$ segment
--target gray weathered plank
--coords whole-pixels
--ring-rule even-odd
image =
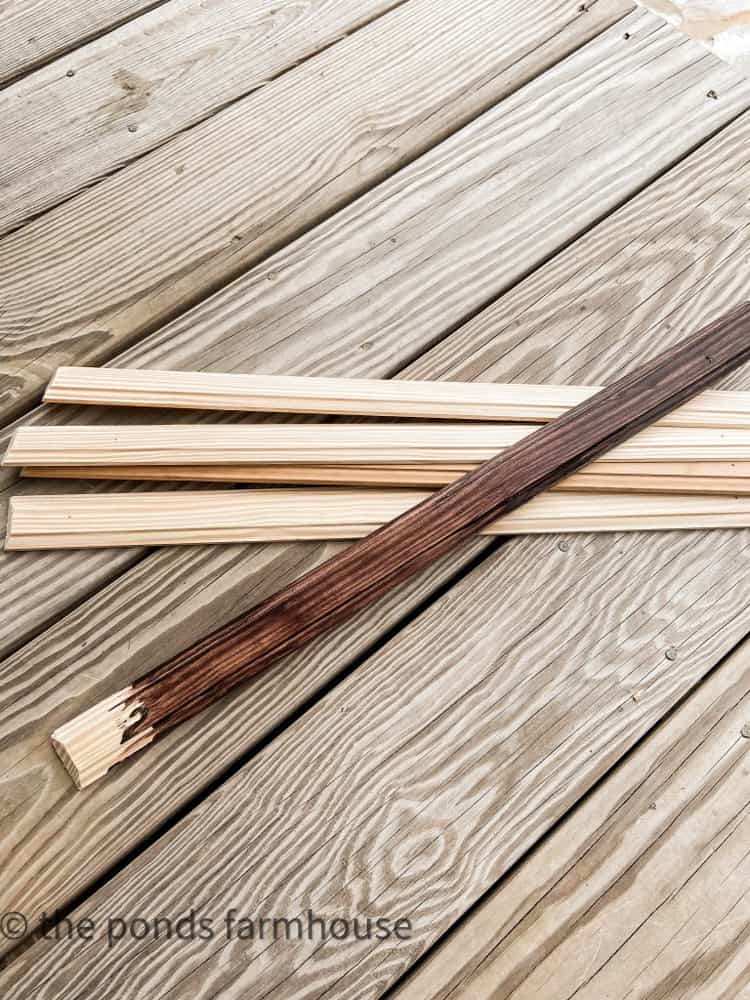
[[[4,150],[0,180],[0,233],[6,232],[111,173],[242,96],[263,86],[272,78],[405,0],[254,0],[240,4],[227,0],[207,4],[200,0],[172,0],[0,92],[0,141]],[[560,0],[547,0],[544,13],[561,18],[563,6],[570,17],[571,5]]]
[[[127,352],[117,363],[148,367],[260,371],[312,374],[388,375],[398,369],[564,244],[715,127],[717,103],[726,115],[750,102],[750,84],[648,15],[637,14],[628,19],[629,40],[618,26],[517,93],[445,143],[242,278]],[[110,560],[97,553],[50,554],[41,566],[30,555],[0,556],[6,592],[13,601],[13,644],[115,575]],[[93,419],[68,408],[43,408],[34,420]],[[641,112],[655,87],[665,98],[649,117]],[[120,552],[114,557],[118,567],[128,566],[135,555]],[[723,94],[720,103],[704,97],[710,85]],[[159,419],[190,419],[192,415],[167,413]],[[19,483],[9,489],[42,489]],[[618,131],[611,130],[613,115],[619,118]],[[60,577],[70,585],[69,594],[59,585]],[[132,419],[154,419],[142,411]]]
[[[450,935],[394,993],[396,1000],[467,998],[474,1000],[601,1000],[636,1000],[657,997],[689,997],[693,1000],[732,1000],[747,996],[750,985],[747,932],[750,910],[748,890],[750,847],[750,796],[747,785],[749,742],[745,735],[750,717],[750,648],[745,643],[605,779],[592,796],[575,809],[456,931]]]
[[[2,6],[3,45],[0,51],[0,85],[49,61],[63,53],[104,33],[159,4],[162,0],[99,0],[84,2],[77,0],[57,0],[53,5],[40,0],[5,0]]]
[[[249,965],[246,945],[225,950],[219,961],[206,962],[201,943],[123,946],[116,963],[97,944],[62,950],[46,943],[19,961],[7,980],[8,995],[52,997],[73,977],[83,996],[94,995],[105,962],[112,997],[126,996],[135,978],[156,996],[175,983],[173,994],[247,996],[246,976],[258,988],[293,973],[278,996],[312,996],[344,975],[335,995],[371,996],[402,973],[422,947],[435,938],[748,629],[748,593],[736,581],[746,579],[747,533],[575,540],[564,550],[552,539],[516,541],[505,547],[364,665],[96,899],[104,913],[158,907],[163,914],[209,898],[219,914],[230,902],[250,913],[282,914],[309,901],[333,914],[364,904],[383,889],[377,912],[418,916],[417,939],[365,954],[363,942],[324,950],[296,973],[292,969],[304,955],[298,948],[274,949]],[[525,345],[533,357],[553,342],[572,354],[585,337],[552,294],[564,283],[596,281],[603,291],[598,306],[599,349],[587,359],[586,378],[605,380],[625,364],[616,347],[650,348],[664,302],[649,282],[654,267],[648,252],[629,256],[655,239],[680,248],[704,210],[703,233],[714,218],[725,239],[712,255],[704,246],[684,258],[684,287],[670,290],[680,310],[658,329],[664,341],[674,340],[738,296],[726,260],[746,254],[746,205],[720,169],[743,120],[503,298],[508,329],[519,330],[527,299],[540,305]],[[41,740],[55,710],[41,697],[16,734],[13,719],[5,729],[8,764],[20,748],[27,756],[8,772],[21,798],[26,768],[45,782],[47,813],[43,831],[17,806],[11,854],[26,860],[28,877],[8,903],[60,900],[60,884],[74,885],[83,866],[95,871],[97,850],[110,859],[159,796],[141,797],[155,763],[167,791],[180,784],[179,755],[158,746],[77,800],[56,798],[54,769]],[[75,674],[76,657],[54,649],[63,626],[37,641],[70,693],[68,709],[109,686],[135,674],[149,650],[136,650],[137,663],[126,664],[128,628],[104,645],[113,664],[88,647],[98,684]],[[616,280],[625,268],[647,292],[633,322],[620,302]],[[194,767],[225,734],[206,717],[206,729],[189,736]],[[491,364],[486,331],[451,376],[463,377],[480,349]],[[3,675],[18,682],[26,660],[19,655]],[[88,613],[103,623],[108,603],[91,602]],[[98,805],[108,818],[101,830],[88,820]],[[252,687],[245,703],[246,718],[257,718]],[[670,218],[668,201],[679,185],[678,212]],[[95,841],[80,851],[81,822]],[[659,274],[667,286],[674,275],[667,266]],[[212,828],[211,853],[204,850],[207,827]],[[668,647],[678,649],[677,660],[664,658]],[[557,358],[547,351],[551,379]],[[396,874],[413,863],[413,877]]]
[[[63,361],[102,361],[217,287],[413,158],[550,64],[622,12],[627,0],[602,0],[570,22],[528,21],[526,7],[509,23],[504,5],[492,0],[469,0],[459,7],[449,0],[411,0],[347,38],[6,237],[0,243],[0,335],[4,341],[0,369],[0,415],[5,421],[34,402],[51,371]],[[716,85],[726,85],[726,101],[685,105],[686,135],[696,138],[696,114],[701,116],[704,134],[738,112],[742,99],[733,79],[718,72]],[[674,60],[675,72],[698,59],[695,49],[691,60]],[[706,67],[692,66],[698,77]],[[684,74],[675,87],[688,83]]]

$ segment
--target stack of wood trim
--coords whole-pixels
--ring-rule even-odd
[[[598,391],[596,387],[375,380],[65,367],[56,371],[44,399],[63,403],[433,419],[436,423],[211,424],[21,427],[15,434],[2,463],[35,477],[162,480],[308,486],[302,489],[16,498],[12,502],[6,545],[9,549],[360,537],[426,496],[406,489],[444,486]],[[491,528],[491,533],[727,527],[750,526],[750,392],[705,391],[603,456]]]

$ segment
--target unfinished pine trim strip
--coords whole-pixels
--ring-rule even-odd
[[[11,498],[5,548],[14,550],[287,541],[360,538],[429,498],[429,493],[397,490],[257,490],[242,491],[23,497]],[[606,531],[632,531],[750,526],[750,497],[698,497],[570,493],[541,495],[489,525],[482,533],[492,535]]]
[[[254,483],[258,484],[372,486],[442,486],[454,481],[477,466],[469,464],[451,466],[436,464],[410,465],[296,465],[269,464],[260,466],[236,465],[218,466],[92,466],[22,467],[21,476],[32,478]],[[750,494],[750,463],[695,463],[694,472],[689,463],[621,463],[596,461],[593,465],[595,472],[581,471],[553,486],[553,490],[577,490],[705,494]]]
[[[237,411],[252,411],[425,418],[430,419],[512,421],[536,423],[551,420],[600,391],[600,386],[569,386],[337,378],[67,366],[58,368],[45,391],[44,401],[58,403]],[[692,427],[750,428],[750,392],[709,390],[665,416],[659,423],[663,426]]]
[[[596,396],[542,427],[455,483],[441,489],[218,630],[134,682],[114,709],[110,700],[86,714],[85,722],[75,719],[52,733],[53,744],[75,782],[82,787],[105,775],[111,766],[170,728],[200,712],[238,684],[322,634],[443,555],[560,481],[750,359],[750,301],[622,378]]]
[[[465,424],[312,424],[97,426],[21,426],[14,434],[2,463],[7,466],[158,465],[295,464],[470,463],[483,462],[532,434],[541,425]],[[607,462],[716,461],[750,461],[750,432],[744,430],[649,427],[605,454]]]

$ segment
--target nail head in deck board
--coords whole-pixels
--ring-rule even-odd
[[[170,0],[68,56],[77,66],[66,71],[68,78],[80,74],[76,87],[59,92],[60,63],[55,62],[0,93],[0,139],[4,145],[3,172],[3,203],[0,207],[0,234],[63,201],[237,99],[246,95],[361,25],[396,6],[401,0],[279,0],[274,5],[267,0],[219,0],[210,4],[195,0]],[[137,111],[139,123],[126,125],[130,134],[140,130],[140,140],[123,142],[122,125]]]
[[[0,242],[0,268],[9,270],[0,292],[16,304],[0,317],[0,335],[7,323],[10,351],[0,359],[5,385],[0,417],[6,421],[34,402],[51,372],[62,363],[83,360],[101,362],[259,260],[421,153],[612,22],[631,5],[627,0],[602,0],[590,23],[580,24],[562,0],[547,0],[531,10],[519,2],[509,9],[493,0],[469,0],[458,7],[450,0],[411,0],[265,87],[177,137]],[[188,162],[192,167],[175,183],[174,166]],[[248,235],[240,245],[230,237],[239,231]],[[64,259],[57,252],[58,243],[67,247]],[[550,23],[550,3],[557,16]]]
[[[500,518],[514,512],[554,484],[619,445],[675,407],[693,397],[750,358],[750,302],[744,303],[555,419],[528,434],[451,485],[433,493],[330,560],[173,658],[159,665],[127,687],[55,730],[51,740],[79,788],[104,776],[110,767],[146,746],[160,734],[203,710],[232,688],[277,662],[281,656],[299,649]],[[563,495],[544,498],[542,502],[556,509],[590,501]],[[654,432],[675,433],[680,428],[651,428]],[[219,503],[229,502],[220,492],[216,494]]]
[[[13,745],[30,755],[22,771],[13,772],[20,789],[44,781],[46,808],[44,825],[19,810],[12,834],[23,849],[25,881],[13,888],[23,907],[35,898],[39,906],[68,897],[144,833],[142,796],[149,795],[149,822],[157,822],[201,784],[180,784],[170,737],[157,749],[162,770],[158,799],[153,796],[153,779],[133,763],[120,780],[113,775],[107,796],[92,795],[90,810],[71,809],[68,779],[45,752],[34,750],[33,733],[42,743],[44,730],[56,721],[48,716],[65,682],[69,700],[81,706],[93,695],[93,677],[123,682],[149,660],[149,643],[172,643],[174,649],[221,616],[215,603],[207,606],[196,596],[209,570],[224,587],[223,618],[231,615],[233,595],[247,588],[249,554],[213,552],[158,553],[71,615],[3,667],[11,706],[16,695],[16,715],[5,714],[5,747],[12,727],[24,722]],[[493,334],[516,321],[524,325],[529,351],[547,359],[547,370],[537,361],[541,381],[551,378],[564,346],[572,355],[591,329],[568,324],[577,287],[599,289],[590,313],[601,337],[596,352],[588,348],[579,360],[580,381],[607,380],[622,366],[622,344],[626,341],[647,353],[655,343],[674,342],[681,328],[709,319],[718,302],[728,306],[737,293],[730,276],[738,271],[721,263],[731,251],[715,244],[718,231],[735,251],[744,238],[736,220],[745,216],[746,192],[729,207],[716,200],[718,192],[742,178],[747,120],[740,120],[604,223],[520,285],[518,294],[505,295],[502,322],[490,313]],[[694,577],[695,561],[703,559],[717,586],[746,572],[734,533],[731,546],[717,547],[715,536],[695,534],[687,547],[673,537],[652,538],[647,553],[620,542],[591,541],[607,571],[595,583],[588,615],[641,605],[647,593],[655,601],[665,580],[673,581],[680,602],[689,595],[702,619],[689,623],[707,643],[687,667],[694,682],[741,633],[742,595],[736,587],[718,604],[709,584]],[[212,726],[186,733],[202,775],[214,774],[245,747],[265,715],[261,681],[245,699],[232,699],[233,725],[211,712]],[[217,355],[252,367],[246,340],[215,324],[206,312],[192,330],[193,342],[153,338],[140,358],[157,366],[195,365],[201,349],[210,363]],[[504,573],[496,578],[505,600],[510,591],[535,598],[540,588],[556,586],[561,565],[549,560],[547,548],[528,540],[506,547]],[[475,377],[477,361],[500,357],[504,341],[493,342],[487,331],[474,341],[478,355],[462,359],[463,378]],[[526,635],[530,619],[522,614],[514,631],[507,605],[497,609],[498,632],[493,654],[500,655],[506,638]],[[441,377],[450,367],[446,351],[434,350],[434,368],[413,367],[424,378]],[[673,329],[662,325],[665,303],[686,297]],[[89,557],[67,562],[73,582],[93,565]],[[620,665],[633,667],[634,645],[624,634]],[[647,247],[653,238],[655,258],[639,252],[631,266],[625,247]],[[23,715],[17,705],[20,684],[28,684],[29,707]],[[552,646],[570,637],[570,617],[550,639]],[[480,603],[493,581],[485,577],[468,605]],[[574,798],[589,779],[577,770],[569,792]],[[112,822],[95,824],[88,819],[107,810],[112,795]],[[578,577],[562,576],[560,593],[567,598]],[[267,349],[264,359],[284,370],[284,357]],[[51,696],[39,692],[45,663],[48,667]],[[81,857],[80,836],[85,826],[92,851]],[[618,279],[633,291],[628,301],[617,295]],[[646,567],[658,564],[658,581],[642,577]],[[534,816],[525,834],[527,844],[538,834]],[[333,362],[320,361],[319,372],[337,373]],[[154,607],[155,594],[169,602],[170,621],[162,605]],[[459,330],[452,342],[457,358],[464,341]],[[536,662],[543,650],[530,649],[526,636],[526,655]],[[422,329],[435,334],[434,318],[428,316]],[[689,676],[677,673],[671,676],[678,689]],[[631,572],[640,574],[629,591],[624,586]],[[636,288],[643,298],[628,316]],[[374,322],[368,313],[357,314],[356,323]],[[180,596],[173,592],[178,576],[184,589]],[[680,273],[679,291],[667,284]],[[259,571],[260,584],[276,570]],[[82,629],[88,642],[84,650],[78,646]],[[475,664],[475,650],[467,647],[467,660]],[[669,261],[668,275],[654,263]],[[510,362],[521,368],[517,349]],[[679,233],[690,234],[680,248]],[[342,350],[334,364],[348,359]],[[664,609],[674,615],[680,604]],[[602,670],[612,659],[601,657]]]

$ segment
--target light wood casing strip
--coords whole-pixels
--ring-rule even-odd
[[[15,432],[2,463],[7,466],[93,465],[288,464],[475,463],[485,461],[529,436],[541,425],[469,424],[362,424],[165,425],[143,426],[21,426]],[[714,461],[750,461],[750,432],[744,430],[649,427],[606,453],[607,462]]]
[[[421,465],[393,464],[371,465],[296,465],[274,464],[261,465],[125,466],[33,466],[21,468],[23,477],[38,478],[253,483],[261,484],[367,486],[442,486],[454,481],[477,466],[471,464],[451,465],[426,463]],[[581,471],[554,485],[552,490],[563,490],[708,494],[750,494],[750,463],[686,463],[608,462],[600,460],[592,464],[596,471]]]
[[[8,550],[41,549],[311,540],[360,538],[429,498],[430,494],[403,490],[256,490],[237,491],[18,497],[11,500],[6,543]],[[750,497],[729,497],[571,494],[543,494],[486,527],[483,533],[492,535],[576,532],[750,527]]]
[[[107,367],[59,367],[43,395],[46,402],[120,406],[404,417],[432,419],[547,422],[601,390],[598,386],[529,385],[516,383],[497,383],[308,377],[302,376],[147,370]],[[694,427],[750,428],[750,392],[708,390],[661,418],[661,426]]]

